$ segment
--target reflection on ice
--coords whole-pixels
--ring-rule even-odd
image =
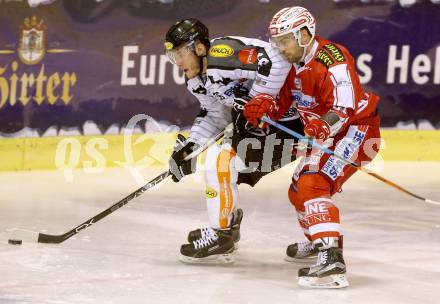
[[[94,175],[76,172],[72,183],[66,183],[61,172],[0,173],[0,303],[199,303],[357,303],[438,303],[440,278],[440,208],[413,199],[359,172],[334,199],[341,210],[344,233],[344,254],[348,269],[349,288],[345,290],[305,290],[296,285],[296,272],[302,266],[283,261],[286,246],[302,237],[286,195],[291,171],[281,170],[264,178],[255,188],[241,187],[241,207],[244,211],[240,247],[233,266],[214,266],[186,265],[178,261],[179,249],[189,230],[207,225],[203,184],[189,178],[178,184],[167,181],[157,190],[149,191],[100,222],[84,230],[65,242],[57,245],[40,244],[24,240],[22,246],[9,246],[7,240],[14,233],[44,232],[52,234],[63,233],[110,206],[138,187],[127,171],[122,169],[107,169],[102,174]],[[440,163],[397,163],[385,163],[383,175],[414,192],[438,200],[440,199]],[[157,169],[145,179],[150,179],[163,170]]]

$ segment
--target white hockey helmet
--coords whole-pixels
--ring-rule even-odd
[[[315,19],[311,13],[305,8],[299,6],[290,7],[284,8],[277,12],[273,17],[270,23],[269,28],[270,36],[273,38],[285,35],[289,33],[293,33],[294,37],[298,42],[299,46],[303,47],[307,47],[313,40],[315,36],[316,28],[316,23]],[[311,36],[310,42],[306,45],[301,45],[301,34],[300,30],[305,27],[308,30]]]

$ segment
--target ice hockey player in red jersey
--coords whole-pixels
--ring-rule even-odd
[[[233,122],[233,133],[225,137],[220,145],[214,145],[208,150],[205,162],[206,202],[210,226],[193,230],[188,234],[188,243],[181,246],[181,261],[188,263],[229,263],[233,261],[235,249],[240,238],[240,223],[243,216],[242,210],[238,208],[239,196],[238,185],[243,183],[253,186],[265,175],[296,159],[291,152],[294,142],[290,136],[274,128],[255,128],[247,122],[242,113],[244,104],[253,96],[260,93],[277,95],[290,70],[290,65],[270,43],[258,39],[233,36],[222,37],[210,40],[207,27],[199,20],[192,18],[178,21],[166,32],[165,43],[166,52],[171,61],[185,73],[187,90],[200,102],[200,113],[195,119],[187,140],[181,136],[170,159],[170,172],[174,181],[178,182],[185,176],[195,172],[194,160],[183,160],[195,147],[224,129],[229,123]],[[294,108],[285,112],[279,120],[281,124],[302,133],[302,124]]]
[[[345,158],[362,165],[367,164],[377,153],[380,141],[379,125],[380,121],[377,111],[379,96],[363,91],[353,58],[345,47],[315,35],[316,27],[316,20],[307,9],[300,7],[289,7],[281,10],[274,15],[269,27],[272,43],[293,66],[277,98],[267,94],[256,95],[245,107],[244,116],[256,126],[264,114],[275,120],[294,103],[304,126],[304,133]],[[309,148],[294,172],[289,190],[289,199],[297,211],[298,221],[308,241],[295,243],[288,246],[286,260],[295,261],[317,256],[316,263],[309,267],[299,269],[298,284],[305,287],[328,288],[341,288],[349,285],[346,275],[346,266],[343,258],[342,245],[342,235],[339,210],[333,199],[333,195],[341,190],[343,183],[357,171],[343,161],[314,148]]]

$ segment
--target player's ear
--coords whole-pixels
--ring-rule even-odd
[[[301,31],[301,44],[303,45],[307,45],[311,39],[311,36],[309,32],[306,28],[303,28],[299,31]]]
[[[195,51],[198,56],[205,56],[207,52],[206,46],[202,43],[200,41],[196,41],[195,46]]]

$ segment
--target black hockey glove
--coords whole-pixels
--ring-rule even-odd
[[[244,106],[251,98],[249,95],[249,91],[246,87],[238,86],[234,88],[234,104],[232,112],[232,117],[234,125],[235,130],[239,133],[243,134],[246,130],[247,121],[243,114]]]
[[[178,134],[174,150],[170,158],[169,163],[169,167],[170,173],[174,182],[178,182],[186,175],[190,175],[196,171],[196,167],[197,157],[187,160],[185,160],[185,157],[192,153],[198,147],[195,143],[191,142],[185,142],[186,140],[185,136]]]

